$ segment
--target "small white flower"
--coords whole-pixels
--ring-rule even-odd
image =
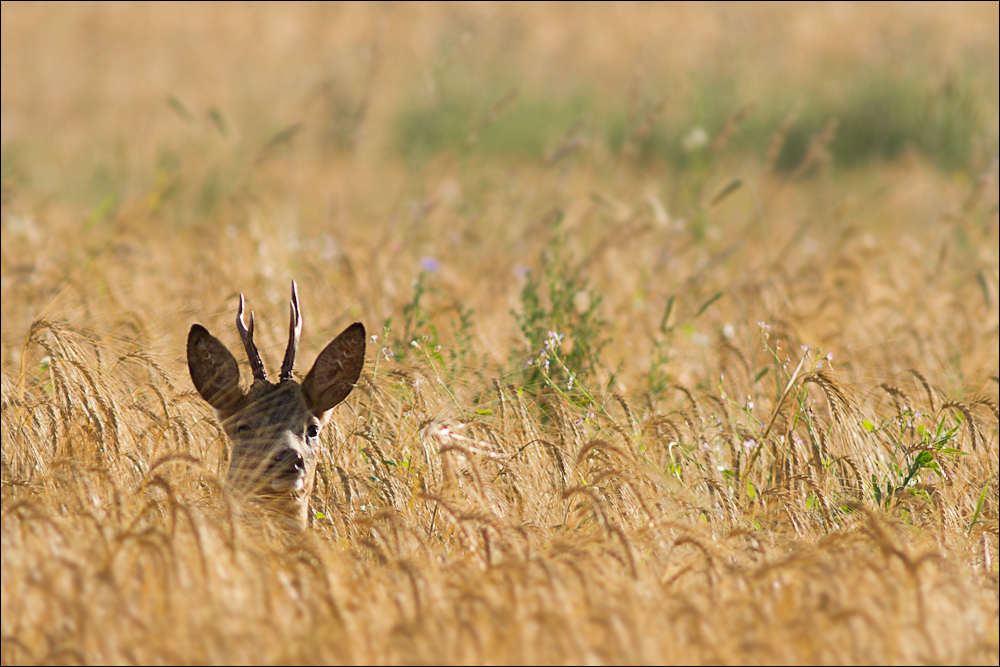
[[[681,141],[682,148],[687,152],[692,152],[702,147],[707,144],[709,138],[707,132],[701,127],[693,127]]]

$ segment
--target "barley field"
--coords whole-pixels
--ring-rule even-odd
[[[1000,661],[998,486],[1000,11],[997,3],[36,3],[2,2],[2,252],[0,256],[2,471],[0,662],[8,664],[996,664]],[[225,483],[231,445],[189,375],[184,342],[196,322],[225,342],[251,378],[234,322],[241,292],[256,315],[257,343],[268,370],[281,364],[291,280],[297,281],[304,320],[298,377],[340,330],[360,320],[369,334],[362,378],[324,430],[307,531],[296,530]]]

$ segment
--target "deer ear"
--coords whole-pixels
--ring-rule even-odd
[[[364,326],[359,322],[348,327],[322,351],[303,382],[302,389],[311,412],[318,417],[330,410],[345,399],[353,389],[360,375],[364,362],[365,347],[366,343]]]
[[[202,325],[196,324],[190,329],[187,345],[187,357],[189,369],[194,386],[205,401],[218,411],[229,412],[236,410],[243,398],[243,394],[239,387],[239,369],[236,360],[223,343],[213,336]]]

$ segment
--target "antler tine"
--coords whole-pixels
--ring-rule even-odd
[[[302,320],[297,291],[297,286],[294,280],[292,282],[292,296],[290,304],[290,312],[289,339],[281,369],[280,381],[293,380],[293,368],[301,334],[302,328]]]
[[[254,380],[255,381],[259,380],[266,381],[266,372],[260,355],[253,340],[254,324],[254,315],[252,311],[250,314],[248,327],[244,322],[245,302],[244,296],[241,292],[237,320],[237,327],[249,360]]]

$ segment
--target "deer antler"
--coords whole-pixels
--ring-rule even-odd
[[[301,334],[302,328],[302,321],[297,292],[297,286],[294,280],[292,282],[292,296],[290,304],[290,312],[289,339],[281,369],[280,381],[293,380],[293,368]]]
[[[259,380],[266,381],[266,372],[260,355],[253,340],[254,322],[254,315],[252,311],[250,314],[248,327],[244,322],[245,301],[243,293],[241,294],[237,318],[237,327],[248,357],[252,372],[255,381]]]

